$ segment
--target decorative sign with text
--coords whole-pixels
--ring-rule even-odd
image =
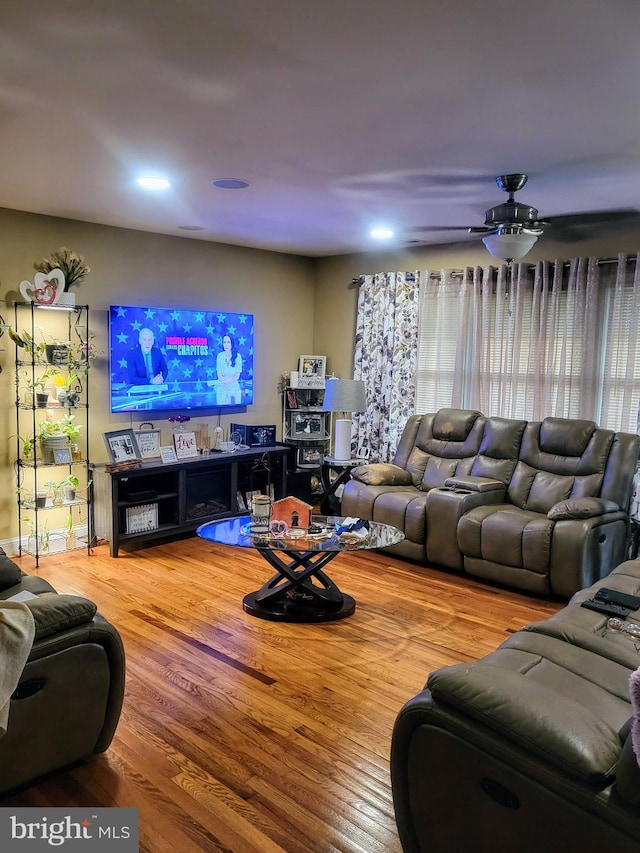
[[[177,458],[180,459],[193,457],[198,455],[196,436],[195,432],[182,432],[180,433],[174,433],[174,444]]]

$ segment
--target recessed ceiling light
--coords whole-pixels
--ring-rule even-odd
[[[376,239],[388,239],[394,236],[394,232],[390,229],[385,227],[375,227],[370,232],[370,236]]]
[[[137,179],[137,182],[140,187],[150,190],[163,190],[169,188],[170,184],[166,178],[157,176],[143,176]]]
[[[211,182],[213,185],[219,188],[230,189],[242,189],[246,188],[250,185],[247,181],[240,179],[219,179]]]
[[[204,227],[203,226],[191,225],[180,225],[182,226],[178,226],[179,230],[189,231],[194,232],[203,231]]]

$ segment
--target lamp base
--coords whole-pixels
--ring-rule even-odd
[[[336,419],[335,424],[334,457],[336,461],[343,461],[348,462],[351,458],[351,433],[352,421],[349,419]]]

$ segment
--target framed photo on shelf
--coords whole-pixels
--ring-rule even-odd
[[[141,459],[151,459],[160,457],[160,429],[152,429],[150,430],[143,430],[135,431],[135,435]]]
[[[299,379],[304,379],[325,380],[326,356],[301,355],[299,359]],[[306,386],[310,388],[315,386]]]
[[[133,429],[122,429],[104,433],[103,435],[111,463],[118,463],[139,460],[140,456]]]
[[[297,439],[322,439],[324,434],[324,413],[295,412],[291,417],[291,437]]]
[[[295,391],[290,389],[286,391],[287,401],[287,405],[289,409],[297,409],[297,399]]]
[[[321,447],[302,447],[297,449],[297,454],[296,463],[298,467],[320,467],[323,462],[323,452]]]
[[[237,505],[238,511],[242,512],[246,512],[248,508],[246,503],[245,498],[241,490],[237,490]]]
[[[53,454],[53,458],[54,464],[58,465],[71,464],[72,460],[70,448],[61,448],[59,449],[54,449]]]
[[[161,459],[163,463],[169,463],[176,462],[177,458],[175,448],[169,445],[160,447],[160,453]]]

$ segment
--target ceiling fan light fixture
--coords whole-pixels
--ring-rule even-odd
[[[523,258],[532,248],[539,237],[535,234],[528,233],[517,228],[507,228],[500,229],[497,233],[489,234],[482,238],[487,250],[495,257],[508,263]]]

